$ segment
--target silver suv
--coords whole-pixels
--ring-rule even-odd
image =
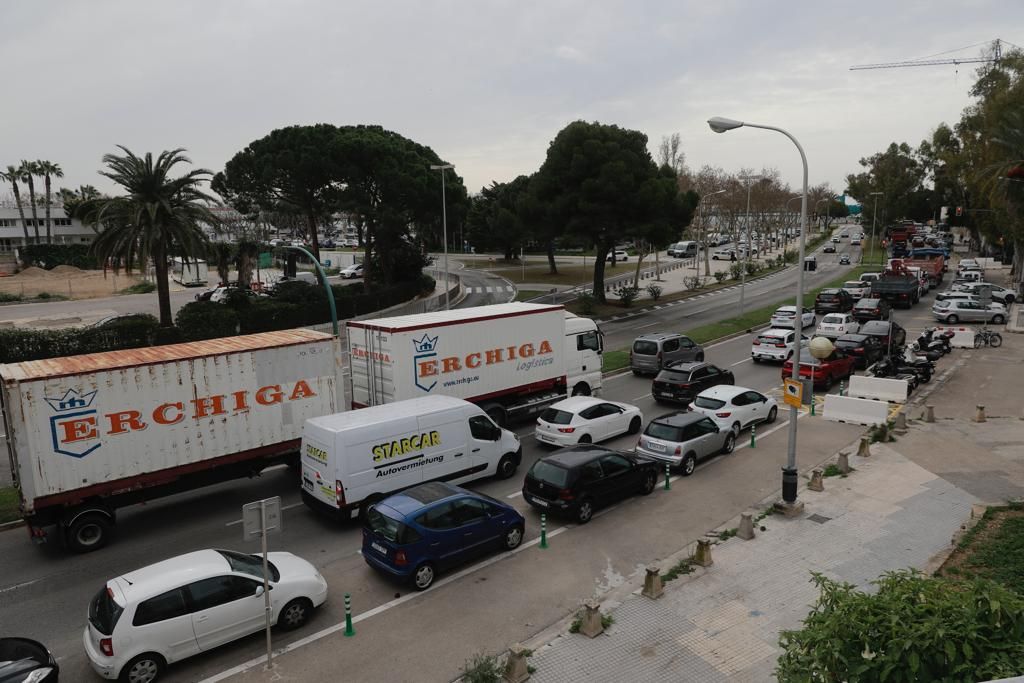
[[[653,333],[643,335],[635,339],[630,350],[630,367],[634,374],[656,374],[666,365],[675,361],[704,361],[704,349],[688,337],[675,333]]]

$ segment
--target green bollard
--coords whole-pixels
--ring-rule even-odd
[[[541,516],[541,532],[540,539],[539,548],[543,549],[547,549],[549,547],[547,542],[546,533],[546,514],[542,513]]]
[[[844,396],[845,386],[845,382],[841,380],[840,385],[839,392],[839,396]]]
[[[814,394],[812,389],[810,404],[810,416],[815,416],[815,409],[816,403]]]
[[[750,443],[750,448],[756,448],[756,424],[751,424]]]
[[[666,461],[665,466],[665,473],[664,490],[668,491],[671,487],[670,486],[670,463]]]
[[[344,637],[350,637],[355,635],[354,627],[352,623],[351,608],[351,597],[349,593],[345,593],[344,596],[345,622],[345,626]]]

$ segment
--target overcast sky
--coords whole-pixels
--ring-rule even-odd
[[[663,136],[680,133],[688,166],[774,167],[795,187],[800,184],[800,158],[790,142],[779,134],[747,128],[716,136],[704,123],[715,114],[786,128],[802,142],[809,160],[811,184],[828,181],[840,192],[859,161],[895,140],[917,145],[942,121],[954,122],[966,104],[977,64],[849,72],[850,65],[912,59],[1001,38],[1024,45],[1024,2],[1015,0],[863,0],[859,2],[701,0],[615,1],[506,0],[354,2],[350,0],[76,1],[4,0],[0,5],[0,63],[5,64],[0,113],[0,169],[25,158],[57,161],[67,174],[57,187],[93,183],[105,191],[113,189],[97,173],[102,155],[122,144],[139,153],[184,146],[196,164],[218,172],[235,152],[275,128],[299,123],[379,124],[429,147],[455,166],[470,191],[537,170],[556,132],[577,118],[644,131],[654,154]],[[980,44],[955,56],[979,57]]]

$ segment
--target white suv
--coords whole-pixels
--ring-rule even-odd
[[[128,680],[134,683],[153,683],[167,665],[259,631],[265,627],[265,603],[261,557],[232,551],[207,549],[178,556],[125,574],[107,582],[91,601],[82,641],[93,669],[103,678]],[[289,552],[269,552],[272,622],[283,629],[298,628],[309,619],[313,610],[327,599],[327,583],[313,565]]]
[[[764,360],[784,361],[792,355],[798,333],[791,329],[768,329],[757,336],[752,343],[751,354],[752,359],[755,363]],[[809,342],[808,337],[800,335],[800,347],[806,346]]]

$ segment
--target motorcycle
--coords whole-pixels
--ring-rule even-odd
[[[921,383],[926,383],[930,382],[935,366],[933,362],[924,357],[915,356],[909,347],[905,347],[904,352],[893,356],[893,360],[896,365],[897,371],[912,372],[918,376]]]
[[[952,337],[955,333],[949,330],[943,330],[941,334],[935,337],[936,328],[930,327],[924,329],[918,337],[917,342],[921,349],[928,351],[938,351],[944,355],[950,352],[952,348],[950,341]]]
[[[932,364],[932,370],[934,373],[934,365],[943,355],[939,350],[922,350],[921,346],[916,341],[906,347],[904,355],[906,359],[911,362],[916,362],[916,360],[924,358]]]
[[[869,370],[876,377],[894,379],[901,379],[907,381],[909,391],[913,391],[919,386],[920,382],[918,375],[912,372],[900,372],[897,367],[891,356],[884,356],[877,361]]]

